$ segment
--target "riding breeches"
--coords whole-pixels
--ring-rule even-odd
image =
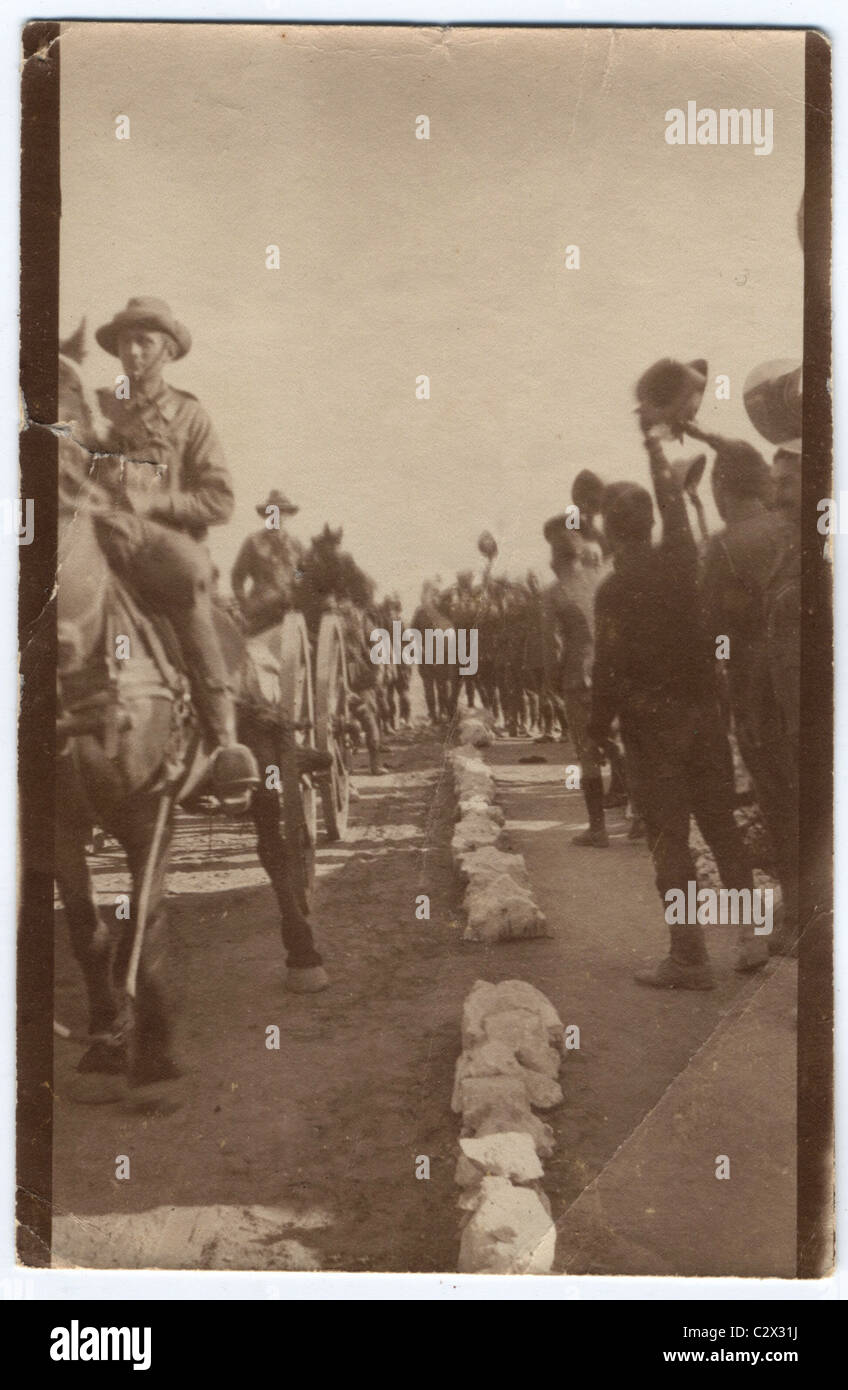
[[[101,520],[97,530],[104,553],[118,576],[126,579],[143,606],[168,618],[177,636],[199,714],[215,742],[224,746],[236,742],[235,708],[228,686],[228,675],[214,623],[211,592],[212,566],[207,550],[188,535],[129,513],[114,513]]]

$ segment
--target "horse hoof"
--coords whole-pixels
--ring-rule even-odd
[[[142,1055],[135,1060],[130,1072],[128,1088],[124,1098],[123,1109],[128,1112],[143,1115],[168,1115],[179,1109],[184,1102],[184,1088],[176,1084],[186,1074],[184,1068],[170,1057],[163,1055],[146,1056]]]
[[[185,1069],[168,1056],[159,1056],[147,1057],[143,1055],[134,1062],[130,1070],[129,1086],[139,1090],[147,1086],[179,1080],[185,1075]]]
[[[289,991],[300,993],[310,993],[319,992],[329,986],[329,978],[323,965],[303,968],[289,968],[286,975],[285,986]]]
[[[123,1075],[127,1068],[127,1049],[125,1044],[111,1044],[99,1038],[90,1045],[77,1064],[77,1072],[85,1074],[95,1073],[107,1075]]]

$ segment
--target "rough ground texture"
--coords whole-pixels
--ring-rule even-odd
[[[246,826],[185,819],[179,829],[170,880],[173,970],[181,1001],[181,1048],[189,1070],[173,1114],[141,1117],[115,1104],[88,1108],[71,1099],[85,1013],[81,981],[58,913],[56,1015],[76,1036],[56,1041],[54,1239],[56,1263],[151,1267],[454,1271],[458,1268],[457,1119],[450,1108],[463,1002],[476,980],[525,979],[546,993],[565,1024],[580,1027],[580,1049],[566,1052],[560,1076],[564,1103],[543,1113],[555,1136],[543,1183],[559,1230],[556,1267],[571,1273],[792,1273],[794,1257],[794,1089],[793,964],[769,965],[765,979],[734,976],[729,929],[716,928],[710,941],[720,985],[712,994],[657,994],[632,983],[631,970],[665,949],[664,927],[645,846],[627,843],[620,813],[612,813],[609,851],[577,850],[569,837],[584,822],[579,794],[565,791],[563,765],[574,758],[567,745],[543,746],[548,765],[521,766],[520,757],[541,751],[516,740],[496,741],[483,755],[496,774],[511,847],[520,851],[553,937],[484,943],[463,942],[457,907],[462,894],[449,853],[455,803],[447,794],[442,748],[433,735],[400,736],[387,751],[391,777],[361,777],[348,841],[320,849],[315,919],[332,986],[321,995],[286,994],[275,904]],[[120,855],[109,845],[95,861],[97,887],[105,903],[124,887]],[[731,1182],[714,1178],[715,1154],[731,1155]],[[415,918],[415,898],[430,894],[430,921]],[[280,1026],[280,1051],[265,1049],[265,1028]],[[117,1155],[130,1157],[130,1181],[115,1179]],[[429,1179],[416,1179],[417,1157],[429,1157]]]

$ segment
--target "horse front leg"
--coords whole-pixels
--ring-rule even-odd
[[[251,813],[256,831],[258,856],[274,890],[280,912],[280,926],[287,966],[286,987],[296,992],[315,992],[326,987],[329,982],[320,953],[316,950],[310,922],[299,908],[289,881],[285,847],[279,826],[279,806],[276,793],[261,786],[253,795]]]
[[[54,873],[65,913],[72,950],[85,982],[88,1006],[88,1033],[94,1040],[78,1064],[78,1070],[118,1073],[124,1070],[125,1050],[110,1040],[116,1029],[119,1011],[119,999],[113,983],[114,940],[97,909],[84,846],[91,818],[78,787],[74,771],[68,760],[57,768],[57,803],[63,810],[56,827]]]
[[[154,827],[159,806],[159,797],[150,797],[124,814],[114,829],[125,851],[133,885],[130,919],[125,925],[116,959],[116,977],[123,982],[126,978],[136,929],[141,884],[151,853],[155,856],[151,869],[150,888],[142,948],[138,968],[130,1045],[130,1085],[137,1086],[175,1079],[183,1073],[174,1056],[174,1007],[168,969],[167,940],[168,925],[164,901],[165,879],[173,822],[172,810],[159,845],[154,845]]]
[[[93,1041],[78,1063],[78,1071],[104,1071],[117,1074],[124,1070],[126,1062],[126,1049],[114,1039],[119,1013],[118,996],[113,984],[112,967],[114,948],[107,926],[100,918],[90,888],[82,889],[57,866],[57,883],[64,908],[73,953],[84,978],[88,1003],[88,1034]],[[88,880],[87,869],[83,861],[83,873]]]

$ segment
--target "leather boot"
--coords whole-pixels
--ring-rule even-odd
[[[238,742],[234,706],[228,690],[213,687],[210,682],[203,687],[201,715],[218,745],[212,754],[210,773],[215,793],[224,806],[232,810],[246,809],[253,791],[260,783],[259,770],[253,753],[247,746]]]
[[[608,848],[609,840],[605,827],[603,782],[600,777],[584,779],[583,791],[589,817],[589,827],[572,838],[572,843],[576,845],[600,848]]]
[[[676,925],[669,928],[671,942],[669,954],[654,967],[636,973],[634,977],[638,983],[658,988],[676,988],[698,990],[711,990],[716,986],[705,943],[702,929],[698,926]]]
[[[754,923],[746,924],[739,925],[737,955],[734,969],[740,973],[749,973],[760,969],[768,962],[770,953],[769,942],[769,936],[755,934]]]
[[[762,938],[766,943],[770,955],[786,956],[792,958],[798,958],[799,936],[798,932],[797,913],[791,909],[788,913],[785,904],[780,904],[775,911],[774,930],[770,935]]]

